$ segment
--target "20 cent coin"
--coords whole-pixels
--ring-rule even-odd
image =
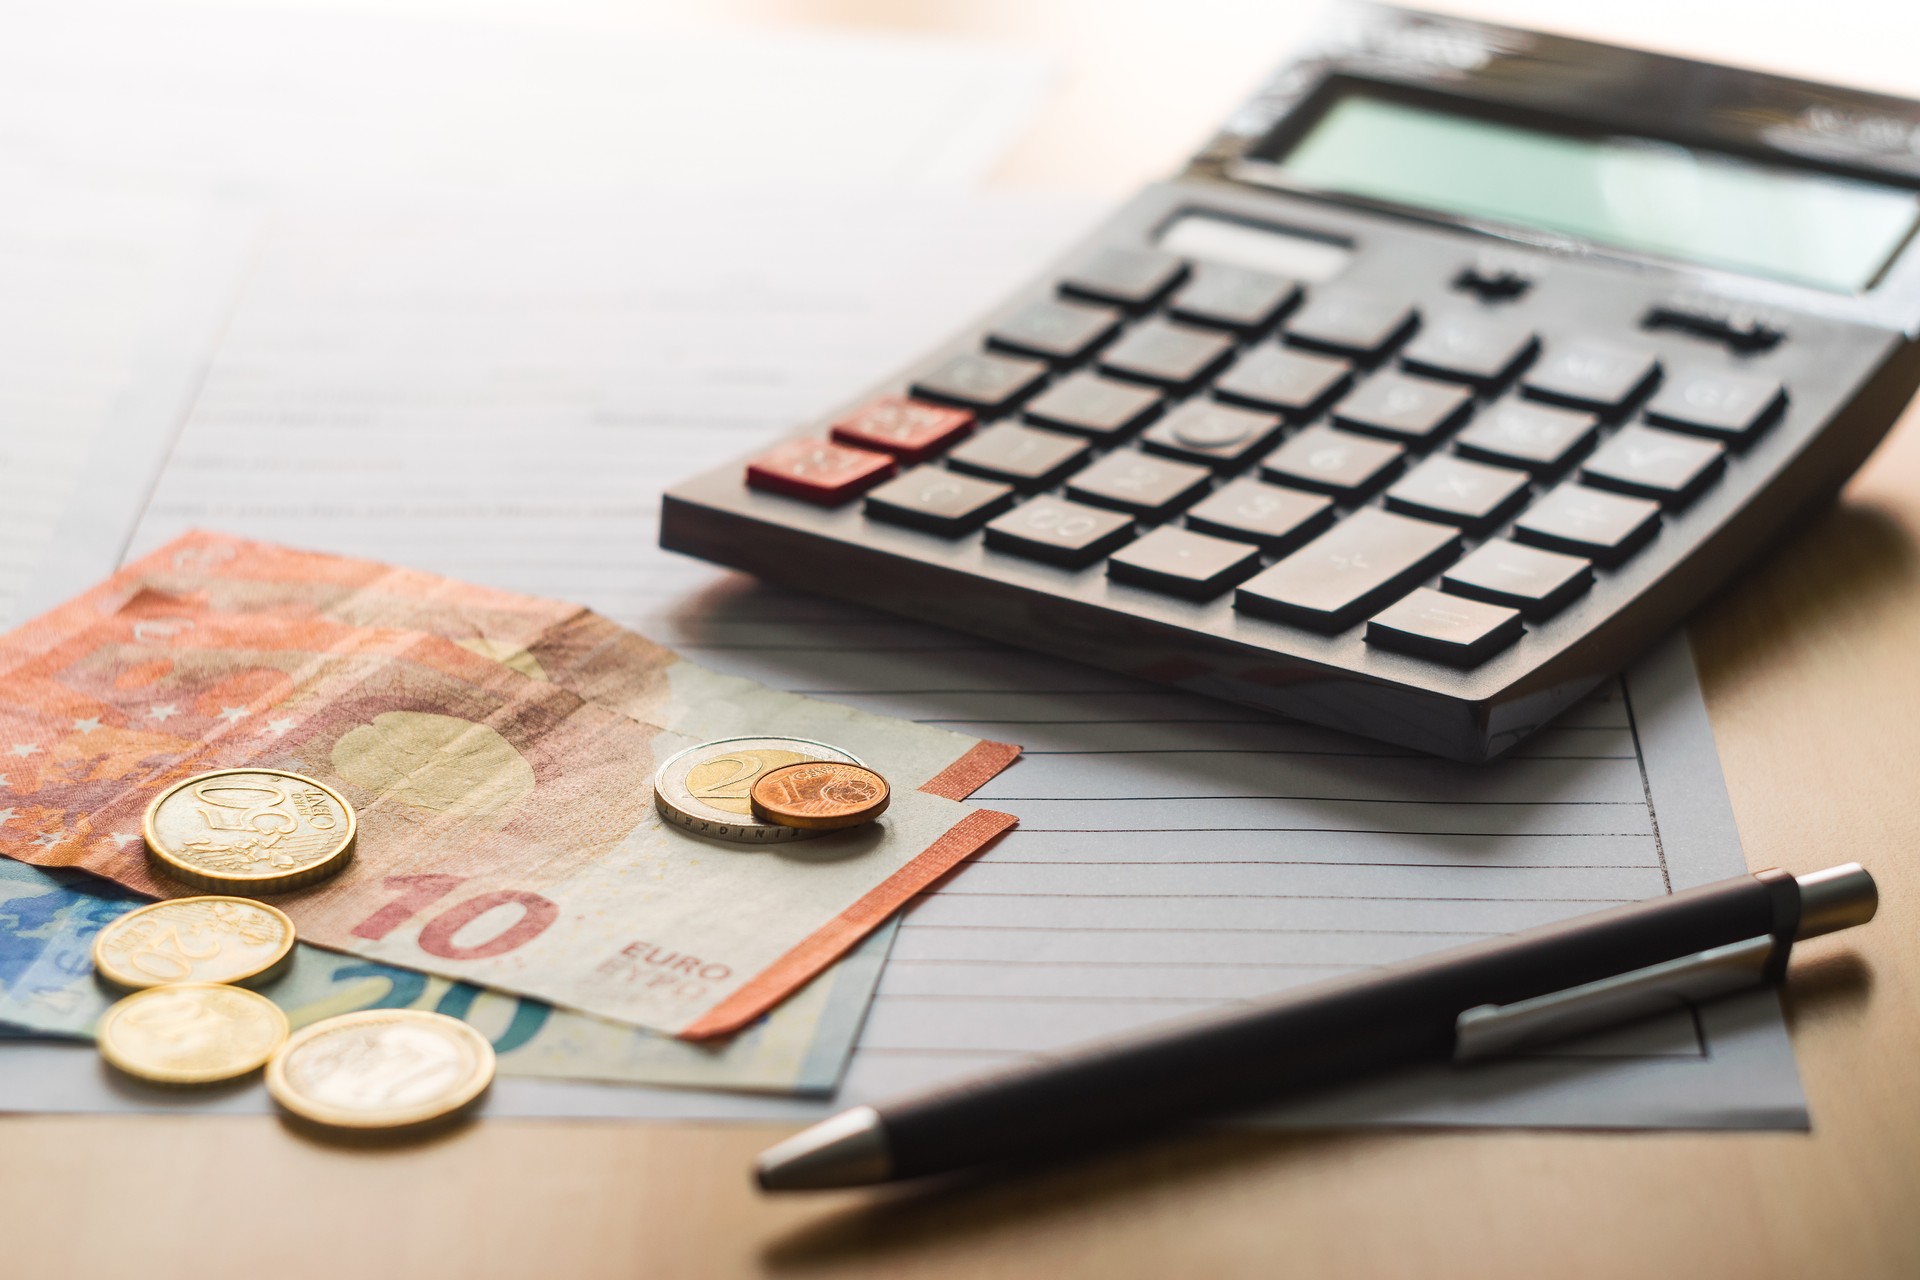
[[[822,834],[819,830],[783,825],[754,816],[750,792],[759,779],[773,769],[811,761],[831,761],[859,765],[857,757],[827,744],[802,739],[771,736],[720,739],[681,751],[662,764],[655,777],[656,807],[666,820],[701,835],[743,843],[771,843]]]
[[[832,830],[861,825],[882,815],[890,801],[890,789],[883,775],[865,767],[831,761],[817,761],[784,766],[764,773],[752,786],[750,797],[752,811],[756,817],[785,826],[815,830]]]
[[[351,856],[357,828],[357,816],[342,795],[318,781],[288,771],[261,768],[219,770],[190,777],[163,791],[147,808],[142,831],[151,854],[171,876],[202,888],[273,892],[309,885],[342,869]]]
[[[202,1084],[235,1078],[263,1066],[288,1037],[288,1018],[273,1002],[256,993],[236,987],[213,984],[178,984],[145,989],[116,1002],[102,1016],[95,1032],[100,1053],[107,1062],[122,1071],[149,1081],[173,1084]]]
[[[269,1064],[265,1082],[273,1098],[291,1113],[320,1124],[355,1129],[393,1128],[422,1123],[450,1114],[472,1101],[491,1084],[495,1070],[495,1053],[487,1039],[467,1024],[442,1014],[402,1009],[358,1011],[317,1022],[295,1034]]]
[[[131,911],[106,925],[96,936],[92,950],[96,971],[105,979],[125,987],[142,988],[179,983],[234,983],[272,971],[290,952],[296,937],[293,922],[277,908],[245,898],[217,895],[160,901]]]

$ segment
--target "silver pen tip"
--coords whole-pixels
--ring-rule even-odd
[[[756,1181],[763,1191],[821,1190],[882,1182],[891,1177],[892,1163],[884,1125],[876,1110],[862,1105],[825,1120],[769,1148],[758,1157],[755,1167]]]
[[[1848,863],[1796,877],[1801,897],[1800,921],[1796,936],[1802,940],[1867,923],[1875,915],[1878,903],[1877,889],[1871,876],[1859,863]]]

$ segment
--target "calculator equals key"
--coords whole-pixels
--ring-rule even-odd
[[[1149,187],[974,325],[788,439],[670,490],[662,517],[663,544],[768,576],[1151,679],[1175,672],[1213,695],[1439,755],[1478,761],[1506,752],[1661,636],[1780,528],[1838,489],[1920,383],[1920,224],[1920,194],[1862,139],[1810,165],[1765,123],[1848,102],[1881,113],[1889,100],[1646,53],[1373,6],[1347,39],[1304,51],[1171,181]],[[1440,25],[1487,57],[1441,70],[1406,59]],[[1700,132],[1683,144],[1639,134],[1647,103],[1684,103]],[[1685,181],[1690,201],[1609,202],[1600,191],[1669,189]],[[1554,68],[1587,68],[1576,99]],[[1563,181],[1541,180],[1538,157],[1552,153]],[[1404,162],[1441,145],[1446,166]]]

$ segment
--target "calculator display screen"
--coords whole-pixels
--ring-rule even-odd
[[[1777,165],[1640,137],[1549,131],[1350,89],[1333,98],[1321,116],[1275,163],[1297,185],[1456,216],[1556,232],[1601,244],[1843,292],[1858,292],[1872,282],[1920,222],[1920,194],[1899,187]]]

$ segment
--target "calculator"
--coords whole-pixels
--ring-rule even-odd
[[[1340,8],[1320,38],[1260,88],[1174,180],[1150,186],[998,308],[913,364],[765,449],[676,486],[663,499],[662,545],[767,578],[1443,757],[1482,762],[1508,751],[1631,659],[1856,470],[1920,383],[1920,103],[1440,15],[1372,5]]]

